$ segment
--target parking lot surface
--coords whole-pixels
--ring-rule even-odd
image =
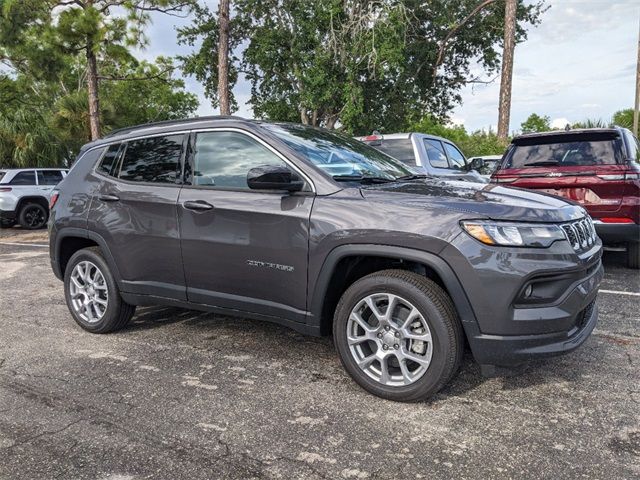
[[[272,324],[172,308],[141,307],[128,328],[110,335],[92,335],[81,330],[71,318],[64,301],[62,283],[55,278],[49,265],[46,232],[30,233],[17,228],[0,231],[0,478],[34,479],[69,478],[77,479],[324,478],[429,478],[483,479],[488,478],[640,478],[640,279],[637,272],[624,268],[620,252],[605,253],[606,276],[598,300],[601,319],[592,337],[578,350],[568,355],[530,364],[515,377],[484,379],[468,353],[458,377],[429,403],[403,404],[382,400],[363,392],[343,371],[329,338],[310,338]]]

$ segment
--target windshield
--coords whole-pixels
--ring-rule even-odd
[[[294,124],[262,124],[294,150],[303,156],[309,161],[339,181],[352,179],[356,180],[370,178],[392,181],[413,174],[412,170],[385,154],[357,140],[330,131]]]
[[[532,145],[516,145],[512,151],[506,168],[540,167],[551,166],[578,166],[611,165],[616,164],[620,149],[619,140],[605,139],[607,140],[595,140],[573,141]]]

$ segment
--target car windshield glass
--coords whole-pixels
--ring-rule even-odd
[[[594,140],[574,141],[528,145],[516,145],[511,154],[507,168],[519,168],[561,166],[586,166],[616,164],[620,149],[619,140]]]
[[[374,178],[381,181],[392,181],[398,178],[414,173],[411,169],[387,155],[359,141],[343,135],[316,128],[293,124],[264,124],[265,127],[287,144],[291,148],[324,171],[338,180],[344,181],[349,179]]]

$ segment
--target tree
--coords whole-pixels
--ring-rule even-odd
[[[240,71],[251,83],[251,104],[257,117],[300,122],[330,128],[339,126],[350,133],[367,133],[374,129],[400,129],[429,113],[441,119],[460,101],[459,89],[470,82],[486,81],[470,75],[471,62],[478,61],[490,74],[499,67],[499,59],[496,47],[501,37],[504,16],[497,0],[488,0],[483,8],[477,10],[478,0],[323,0],[304,2],[289,0],[235,0],[234,17],[230,29],[230,85],[234,84]],[[182,59],[185,72],[193,75],[205,85],[205,93],[217,106],[218,66],[211,62],[211,51],[217,52],[219,41],[218,17],[206,8],[201,6],[193,24],[180,31],[180,41],[192,45],[201,42],[201,48]],[[536,24],[543,9],[541,3],[525,4],[520,2],[517,9],[516,42],[526,38],[525,23]]]
[[[509,131],[511,100],[513,60],[515,46],[517,15],[517,0],[506,0],[502,67],[499,101],[498,127],[497,132],[499,138],[503,140],[507,138]]]
[[[143,46],[146,40],[142,30],[149,22],[149,12],[177,13],[191,4],[191,0],[0,0],[3,20],[0,26],[0,39],[4,41],[1,56],[8,59],[12,68],[35,72],[43,65],[48,77],[55,76],[64,65],[64,56],[83,55],[86,72],[85,79],[88,97],[88,116],[90,128],[90,139],[95,140],[101,136],[99,81],[123,79],[104,75],[100,72],[105,66],[131,60],[129,47]],[[116,16],[117,9],[123,10],[126,16]],[[52,55],[49,60],[45,55]]]
[[[229,0],[220,0],[218,13],[219,21],[219,36],[218,59],[218,96],[220,103],[220,115],[230,115],[229,82],[229,35],[230,9]]]
[[[523,133],[531,133],[542,132],[551,130],[550,120],[551,122],[550,116],[541,116],[533,112],[521,125],[521,129]]]
[[[631,129],[633,128],[634,116],[634,111],[633,107],[628,109],[625,109],[617,111],[613,114],[612,120],[612,124],[626,128]]]

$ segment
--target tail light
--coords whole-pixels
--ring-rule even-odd
[[[494,177],[496,178],[492,178],[491,181],[497,183],[510,183],[515,181],[519,178],[517,177]]]
[[[56,204],[59,197],[59,191],[57,190],[53,190],[50,196],[49,203],[49,208],[51,211],[55,205]]]
[[[636,180],[640,178],[640,173],[634,172],[625,172],[627,173],[615,174],[609,174],[597,175],[597,177],[603,180],[611,181],[622,180]]]
[[[621,224],[631,224],[635,223],[633,219],[625,217],[602,217],[604,218],[599,218],[598,220],[603,223],[614,224],[614,223]]]
[[[12,188],[10,187],[1,187],[0,190],[0,192],[8,192],[12,191]]]

